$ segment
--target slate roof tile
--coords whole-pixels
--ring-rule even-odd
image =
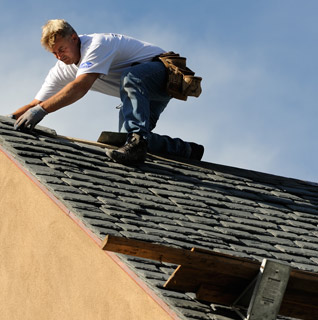
[[[294,227],[287,225],[280,225],[280,228],[285,231],[293,233],[297,235],[306,235],[308,234],[308,230],[304,229],[300,227]]]
[[[180,248],[189,249],[189,250],[196,246],[197,244],[195,240],[192,240],[188,237],[186,242],[184,241],[179,240],[166,237],[163,237],[162,240],[162,242],[167,244],[168,246]]]
[[[289,215],[295,220],[297,220],[314,224],[317,224],[317,221],[313,215],[311,214],[300,212],[294,211],[292,215]]]
[[[196,232],[196,230],[188,227],[179,226],[165,223],[159,223],[159,227],[169,231],[180,233],[186,236],[188,235],[195,234]]]
[[[265,243],[267,243],[273,245],[280,244],[288,246],[290,246],[294,245],[294,242],[287,237],[288,238],[283,238],[274,236],[275,237],[268,235],[255,235],[256,238]]]
[[[210,310],[210,309],[209,305],[201,303],[199,303],[196,301],[186,300],[178,298],[171,298],[170,300],[173,304],[174,305],[178,307],[182,307],[188,309],[190,309],[196,311],[205,312],[209,312]]]
[[[274,214],[275,210],[277,216],[278,212],[288,212],[292,211],[285,206],[277,203],[264,201],[260,201],[259,203],[258,201],[259,206],[263,209],[266,209],[264,210],[259,210],[262,212],[268,212]],[[284,218],[286,216],[285,214]]]
[[[263,201],[263,200],[262,196],[255,193],[244,191],[239,190],[237,189],[233,189],[228,192],[230,195],[242,198],[258,201]]]
[[[51,183],[47,186],[53,193],[57,194],[59,191],[59,193],[63,192],[67,193],[83,194],[79,188],[76,188],[72,186],[62,183],[57,184]],[[63,179],[59,180],[62,181],[62,180]]]
[[[157,228],[140,228],[146,231],[145,232],[151,235],[156,235],[161,236],[174,240],[181,241],[185,241],[185,242],[189,240],[189,236],[177,231],[165,230],[160,230]]]
[[[276,216],[266,215],[267,214],[254,213],[253,215],[262,221],[272,222],[272,223],[276,225],[276,227],[283,223],[285,223],[285,220]]]
[[[117,206],[111,207],[101,206],[100,209],[106,214],[112,217],[115,217],[123,221],[123,218],[128,218],[128,219],[132,218],[136,218],[136,214],[131,210],[126,208],[127,207],[115,207]]]
[[[241,224],[243,224],[247,226],[251,226],[265,228],[265,229],[269,228],[273,229],[277,228],[277,225],[271,222],[268,222],[255,219],[258,218],[254,216],[254,218],[247,218],[247,219],[240,217],[232,217],[232,220]]]
[[[165,197],[173,197],[183,199],[188,199],[188,195],[181,192],[178,192],[176,187],[174,191],[170,190],[166,190],[155,188],[149,188],[149,189],[153,194]]]
[[[221,227],[217,226],[216,225],[215,230],[225,234],[228,235],[233,236],[239,239],[245,239],[258,240],[257,235],[254,235],[253,233],[246,231],[239,230],[239,228],[235,229],[233,229],[229,227]]]
[[[67,201],[63,201],[64,205],[70,209],[72,212],[72,210],[76,212],[77,212],[78,209],[82,210],[86,210],[96,212],[94,211],[99,210],[99,208],[95,206],[95,205],[91,203],[87,203],[75,201],[71,201],[69,200]]]
[[[316,240],[315,242],[299,241],[297,240],[293,242],[300,247],[305,249],[316,250],[318,249],[318,241],[317,241],[318,239],[314,239]]]
[[[318,268],[317,265],[307,264],[298,263],[294,262],[292,262],[290,263],[291,267],[304,270],[304,271],[308,271],[317,273],[318,272]]]
[[[93,219],[98,219],[104,221],[110,221],[119,226],[122,227],[119,223],[120,221],[121,220],[117,218],[109,215],[102,211],[97,208],[94,208],[94,212],[93,210],[81,209],[77,209],[76,212],[79,216],[80,215],[86,219],[86,218]]]
[[[43,146],[36,146],[31,143],[29,144],[14,143],[10,142],[10,147],[17,151],[20,151],[32,153],[38,153],[47,155],[51,155],[56,154],[56,151],[52,149],[48,148],[46,148]]]
[[[152,194],[151,191],[144,187],[136,186],[130,184],[122,183],[116,183],[115,186],[122,190],[126,190],[134,193],[143,194]]]
[[[250,218],[253,219],[255,213],[237,210],[235,209],[233,209],[214,207],[215,213],[218,214],[214,216],[217,217],[217,216],[221,217],[219,218],[220,220],[225,219],[225,221],[233,221],[232,217],[238,217],[248,219]],[[226,220],[225,217],[229,217],[230,219],[231,220]]]
[[[271,252],[272,255],[275,251],[279,251],[279,249],[274,247],[274,245],[260,241],[251,240],[247,239],[243,239],[242,238],[241,243],[247,246],[248,247],[254,247],[254,248],[266,250],[266,251]]]
[[[143,179],[132,178],[128,178],[128,180],[132,185],[139,186],[147,188],[156,188],[160,187],[160,184],[158,182],[150,181]]]
[[[163,243],[162,238],[162,237],[156,235],[152,235],[144,233],[141,232],[141,227],[138,232],[128,231],[124,231],[120,232],[121,235],[128,238],[137,240],[149,242],[154,243]]]
[[[208,238],[203,238],[199,235],[191,235],[189,236],[188,237],[187,242],[192,243],[194,247],[199,249],[199,248],[207,250],[215,250],[216,248],[221,249],[228,249],[230,248],[228,244],[228,243],[217,238],[213,238],[207,239]]]
[[[132,225],[140,227],[138,228],[144,227],[155,228],[157,224],[151,221],[147,221],[137,218],[136,219],[136,215],[134,215],[134,219],[133,219],[130,217],[124,217],[120,219],[123,222],[127,224],[131,224]]]
[[[219,224],[217,220],[213,218],[208,218],[197,215],[187,215],[188,219],[193,222],[198,223],[201,225],[210,226],[215,226]]]
[[[316,205],[313,205],[305,203],[294,202],[294,203],[288,205],[288,209],[289,208],[294,211],[305,212],[305,213],[309,213],[317,215],[318,214],[318,210]]]
[[[311,258],[312,257],[317,258],[318,256],[318,251],[316,250],[307,249],[298,247],[294,247],[282,245],[276,245],[275,247],[282,251],[283,252],[297,256],[303,256]]]
[[[54,193],[57,197],[62,199],[65,201],[70,201],[83,203],[94,204],[96,203],[96,199],[94,197],[87,195],[83,193],[82,194],[78,193],[69,192],[59,191],[55,191]]]
[[[142,197],[136,198],[136,196],[132,197],[119,196],[119,199],[126,203],[138,205],[140,207],[140,211],[143,207],[143,209],[151,208],[161,210],[169,210],[174,211],[174,207],[173,210],[171,206],[172,203],[169,204],[146,200],[141,198]]]
[[[139,198],[144,200],[149,201],[153,203],[155,203],[167,205],[172,205],[172,203],[170,199],[165,197],[157,196],[150,194],[136,194]]]
[[[234,256],[234,257],[238,257],[243,258],[250,259],[252,258],[250,253],[245,252],[237,250],[234,250],[234,247],[226,249],[222,248],[215,248],[214,251],[217,252],[226,254]],[[255,258],[252,259],[255,260]]]
[[[102,219],[95,219],[85,216],[85,222],[87,222],[89,226],[90,225],[95,226],[93,227],[98,227],[98,229],[111,229],[114,231],[123,231],[124,229],[117,223],[114,224],[114,221],[109,221]]]
[[[198,233],[206,238],[210,239],[210,241],[216,239],[220,241],[220,240],[224,243],[241,243],[241,240],[237,237],[225,234],[220,233],[222,232],[217,232],[217,231],[213,229],[213,231],[205,230],[204,231],[202,226],[201,225],[201,229],[198,230]]]
[[[168,280],[168,275],[164,274],[166,273],[161,273],[157,271],[159,270],[151,271],[139,268],[139,274],[143,277],[147,279],[155,280],[159,280],[165,282]]]
[[[161,182],[160,184],[160,188],[172,191],[180,192],[184,192],[185,193],[189,196],[192,194],[192,190],[196,188],[192,185],[193,186],[188,186],[188,185],[183,183],[179,181],[168,180],[167,183]]]
[[[59,177],[48,175],[37,175],[36,173],[36,177],[43,183],[47,186],[50,186],[51,184],[56,186],[57,185],[62,185],[66,184],[61,180],[61,177]],[[64,175],[65,177],[67,176],[65,175]]]
[[[105,181],[116,182],[123,183],[127,183],[127,182],[126,178],[122,177],[121,175],[108,172],[109,173],[100,171],[84,169],[83,172],[86,175],[94,179],[96,178],[95,183],[97,182],[101,183],[100,180]]]
[[[176,247],[190,249],[194,247],[203,248],[260,261],[265,257],[289,263],[294,267],[318,273],[318,254],[316,248],[318,244],[318,184],[310,182],[276,176],[268,174],[202,162],[198,162],[194,165],[183,160],[174,161],[149,155],[146,162],[139,166],[124,166],[110,161],[106,156],[103,148],[57,136],[53,130],[38,127],[32,134],[13,130],[13,121],[0,115],[0,145],[16,159],[56,196],[94,233],[101,239],[110,234]],[[176,266],[149,260],[120,255],[119,257],[180,315],[180,319],[237,319],[237,315],[227,308],[206,305],[196,301],[193,295],[170,291],[163,288],[163,284]]]
[[[257,227],[249,225],[246,225],[239,223],[224,221],[220,221],[220,224],[227,228],[231,228],[234,230],[240,230],[251,233],[252,234],[262,234],[266,233],[266,229],[265,228]]]
[[[267,229],[267,231],[268,233],[273,235],[278,238],[287,239],[292,240],[290,241],[298,240],[302,239],[302,235],[299,235],[294,233],[290,230],[288,231],[279,230]]]
[[[288,192],[294,195],[302,197],[302,198],[310,200],[311,198],[317,200],[317,190],[309,188],[308,189],[308,185],[305,186],[297,184],[298,185],[292,186],[287,186],[285,184],[282,188],[283,191]]]
[[[272,253],[266,250],[262,249],[259,248],[255,246],[253,247],[240,246],[235,244],[231,244],[231,247],[236,251],[246,253],[250,256],[258,256],[262,257],[273,258],[273,257]]]
[[[290,254],[286,253],[279,251],[281,252],[272,252],[273,257],[274,257],[282,262],[284,262],[293,263],[291,262],[302,264],[310,265],[314,265],[313,261],[303,256],[297,256]]]
[[[235,196],[233,196],[229,195],[231,196],[226,196],[226,197],[229,201],[233,203],[238,204],[249,206],[258,206],[256,202],[251,200]]]
[[[280,219],[285,220],[287,216],[288,219],[288,213],[292,212],[291,211],[285,208],[274,208],[271,206],[265,206],[264,208],[264,203],[259,203],[260,207],[261,208],[257,208],[257,210],[258,212],[268,216],[271,217],[282,218]]]
[[[93,186],[89,188],[85,187],[80,187],[78,188],[87,194],[92,196],[96,198],[99,197],[116,198],[116,196],[115,194],[104,191],[103,188],[100,188]]]
[[[311,231],[314,230],[318,230],[317,222],[313,224],[311,223],[301,221],[287,220],[288,223],[292,226],[294,226],[300,228],[306,229]],[[291,216],[292,218],[295,216]]]

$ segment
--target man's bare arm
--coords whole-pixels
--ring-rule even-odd
[[[97,73],[90,73],[81,75],[67,85],[57,93],[48,99],[41,102],[35,99],[29,104],[19,109],[13,114],[17,119],[14,126],[15,130],[20,130],[28,128],[32,131],[36,124],[40,122],[48,113],[53,112],[62,108],[75,102],[84,96],[92,86],[94,82],[97,78],[99,74]]]
[[[99,75],[98,73],[90,73],[81,75],[73,81],[68,84],[56,94],[45,101],[41,101],[36,99],[33,100],[28,104],[18,109],[12,113],[15,117],[17,119],[28,110],[36,105],[40,104],[43,109],[48,113],[53,112],[61,108],[71,104],[75,102],[81,98],[86,94],[93,84]]]
[[[83,97],[89,90],[99,75],[98,73],[90,73],[81,75],[67,85],[57,93],[48,99],[40,103],[41,107],[47,112],[50,113],[69,105],[77,101]]]

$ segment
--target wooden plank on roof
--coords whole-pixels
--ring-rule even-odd
[[[177,264],[187,262],[187,257],[184,253],[185,250],[165,246],[142,241],[109,235],[107,235],[104,240],[101,246],[103,250],[105,250],[124,254],[148,259],[155,260],[162,262],[169,262]]]
[[[235,257],[228,255],[211,251],[205,251],[203,252],[198,250],[194,251],[178,248],[169,247],[164,245],[150,243],[148,242],[108,235],[104,240],[101,246],[104,250],[116,252],[138,257],[187,266],[193,266],[198,269],[211,269],[215,270],[222,266],[222,270],[227,273],[233,274],[233,268],[235,268],[237,274],[245,276],[245,274],[249,274],[258,271],[261,263],[246,259]]]

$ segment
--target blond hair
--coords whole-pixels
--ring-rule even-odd
[[[44,48],[48,50],[52,49],[55,43],[57,36],[63,37],[70,36],[75,33],[76,35],[76,31],[73,28],[69,23],[62,19],[52,19],[54,20],[49,20],[42,28],[42,32],[41,43]]]

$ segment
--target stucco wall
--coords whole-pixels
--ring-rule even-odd
[[[174,318],[156,302],[109,255],[101,250],[97,245],[73,220],[69,218],[57,204],[9,158],[0,149],[0,318],[6,320],[18,320],[81,319],[86,320],[109,319],[113,320],[134,319],[169,319]]]

